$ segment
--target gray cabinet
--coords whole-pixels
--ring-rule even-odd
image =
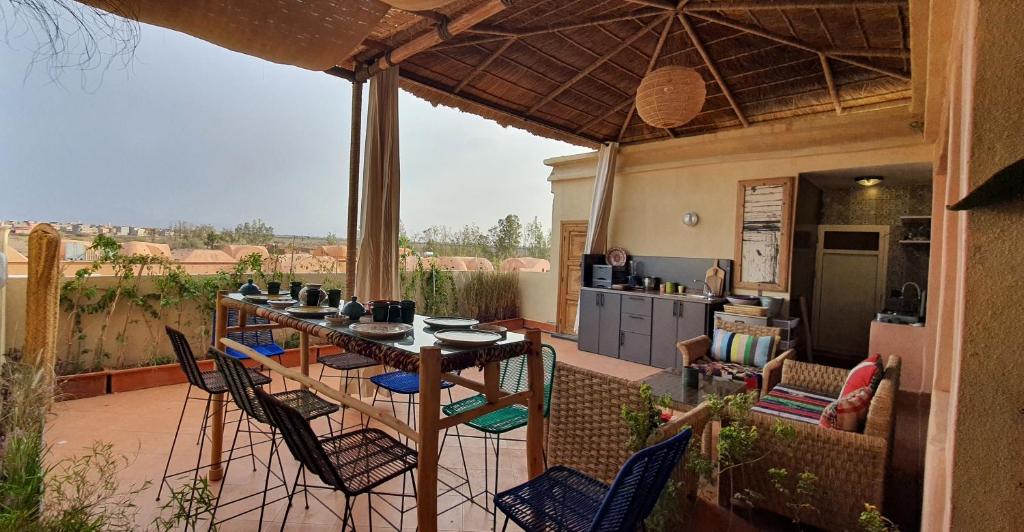
[[[693,302],[662,299],[655,299],[653,307],[651,342],[651,359],[649,364],[656,367],[667,368],[680,367],[681,359],[676,346],[679,341],[690,339],[706,334],[709,312],[709,305]]]
[[[580,316],[578,331],[578,343],[580,350],[615,357],[619,356],[621,295],[583,289],[581,290],[579,306]]]
[[[651,336],[647,334],[643,334],[623,331],[621,334],[621,344],[619,354],[619,358],[633,362],[649,365],[651,364]]]

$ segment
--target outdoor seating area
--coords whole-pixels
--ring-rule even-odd
[[[1024,123],[1022,4],[973,0],[283,0],[272,2],[49,0],[16,4],[16,13],[57,51],[66,44],[65,15],[86,38],[93,19],[130,51],[134,31],[158,31],[241,54],[261,83],[288,95],[272,106],[307,104],[278,68],[345,89],[344,106],[315,105],[347,145],[327,148],[345,200],[293,185],[312,160],[307,153],[282,166],[273,187],[257,180],[258,148],[199,193],[211,221],[235,208],[301,225],[321,218],[327,237],[279,232],[257,218],[231,230],[180,222],[149,243],[146,227],[26,221],[0,228],[0,530],[256,530],[583,531],[1012,530],[1024,517],[1016,502],[1023,389],[1017,350],[1024,333],[1015,321],[1021,293],[1019,229],[1024,209],[1024,145],[1015,140]],[[520,157],[513,142],[497,145],[465,123],[437,139],[399,119],[412,108],[403,91],[432,105],[589,150],[537,161],[550,220],[498,213],[513,195],[486,190],[498,167]],[[232,135],[287,136],[290,148],[313,146],[298,112],[291,130],[258,117],[256,97]],[[120,128],[151,120],[160,132],[150,143],[173,167],[175,138],[190,128],[155,117],[134,116]],[[467,204],[498,223],[488,230],[429,225]],[[139,187],[160,195],[189,186],[139,171]],[[103,212],[144,210],[111,193]],[[415,210],[427,229],[407,232],[403,216]],[[409,162],[425,152],[443,152],[445,164]],[[440,184],[457,171],[472,174],[472,183]],[[344,128],[333,114],[351,106]]]

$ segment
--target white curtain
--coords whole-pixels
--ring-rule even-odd
[[[379,299],[397,299],[400,292],[398,276],[399,195],[400,189],[398,90],[398,66],[379,73],[370,80],[362,190],[360,236],[357,259],[355,296],[364,302]]]
[[[616,163],[619,145],[616,141],[605,144],[599,149],[593,196],[588,223],[588,230],[584,254],[604,253],[608,246],[608,228],[611,209]],[[578,330],[579,322],[579,308],[577,308],[574,330]]]

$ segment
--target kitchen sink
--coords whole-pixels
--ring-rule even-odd
[[[883,323],[901,324],[910,325],[921,324],[921,317],[914,315],[901,314],[893,313],[876,313],[876,320]]]

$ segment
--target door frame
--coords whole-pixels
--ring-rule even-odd
[[[576,334],[575,327],[570,328],[570,330],[564,331],[560,327],[564,319],[566,319],[564,302],[568,291],[567,282],[567,277],[569,262],[567,258],[569,254],[568,249],[569,239],[565,238],[567,231],[570,227],[583,227],[584,234],[588,229],[589,224],[587,220],[561,220],[559,228],[558,284],[556,306],[556,320],[555,325],[556,331],[565,334]],[[582,264],[580,264],[581,269],[580,276],[581,289],[583,275],[582,268]],[[579,304],[579,296],[577,296],[577,309]]]
[[[876,278],[876,311],[881,309],[884,305],[886,295],[885,291],[887,283],[887,272],[891,226],[885,225],[819,225],[817,234],[813,302],[814,300],[812,328],[812,337],[817,345],[818,333],[818,328],[822,306],[821,299],[821,278],[823,271],[823,265],[825,233],[831,231],[854,232],[870,232],[879,234],[879,247],[878,251],[860,250],[831,250],[829,254],[878,256],[878,274]]]

